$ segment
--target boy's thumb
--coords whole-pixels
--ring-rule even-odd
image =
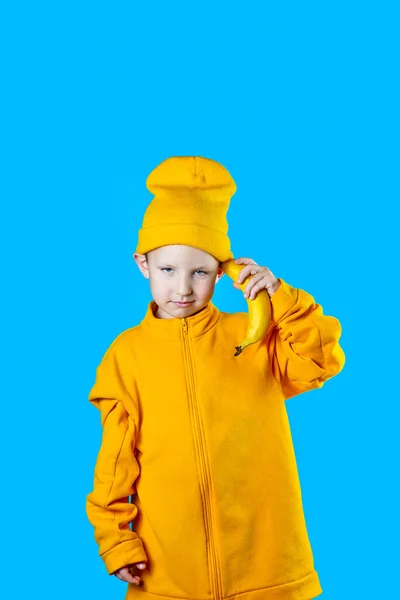
[[[139,563],[136,565],[137,567],[142,569],[146,567],[145,563]]]

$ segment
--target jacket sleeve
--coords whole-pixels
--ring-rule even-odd
[[[271,327],[267,336],[267,340],[269,360],[274,377],[281,385],[285,400],[305,391],[322,387],[325,381],[340,372],[345,363],[345,354],[338,341],[342,332],[341,325],[337,318],[323,314],[323,308],[315,302],[312,296],[303,290],[294,288],[279,277],[280,285],[271,298]]]
[[[141,539],[130,527],[138,512],[137,507],[129,501],[129,496],[136,492],[135,481],[140,471],[135,455],[136,422],[131,407],[134,405],[125,385],[113,346],[110,346],[96,372],[96,381],[89,394],[89,401],[101,411],[102,439],[94,470],[93,490],[86,496],[86,511],[88,518],[94,529],[95,539],[99,547],[99,553],[110,575],[121,567],[134,563],[148,560]],[[130,407],[128,412],[126,406]]]

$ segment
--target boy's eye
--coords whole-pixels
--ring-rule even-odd
[[[165,268],[161,268],[162,271],[167,271],[169,272],[173,270],[172,268],[166,267]],[[202,270],[198,270],[195,272],[199,273],[208,274],[204,271]]]

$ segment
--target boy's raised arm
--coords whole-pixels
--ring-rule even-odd
[[[96,381],[89,395],[89,399],[101,412],[101,421],[103,428],[101,445],[95,465],[93,491],[86,496],[86,511],[89,520],[94,527],[94,535],[99,548],[99,552],[109,574],[124,566],[141,561],[147,561],[147,557],[140,538],[130,529],[129,524],[137,516],[137,507],[129,501],[129,496],[135,493],[135,482],[140,470],[134,453],[135,449],[136,425],[134,416],[127,411],[123,401],[128,397],[113,348],[110,346],[97,370]],[[129,406],[134,405],[130,401]]]
[[[324,315],[322,307],[314,301],[313,297],[303,290],[294,288],[280,278],[281,285],[271,297],[272,323],[272,329],[267,336],[268,351],[271,368],[277,381],[281,384],[285,400],[302,392],[321,387],[325,381],[337,374],[343,367],[345,363],[345,354],[339,343],[342,331],[340,322],[333,316]]]

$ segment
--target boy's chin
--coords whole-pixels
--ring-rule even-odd
[[[174,305],[176,310],[180,313],[178,316],[182,317],[189,316],[196,314],[202,311],[206,307],[207,303],[197,304],[194,303],[189,306],[185,307],[181,307]]]
[[[187,306],[179,306],[173,302],[170,302],[165,305],[160,305],[155,301],[158,307],[156,314],[157,318],[181,318],[190,316],[196,314],[201,311],[206,307],[207,303],[197,304],[194,302]]]

